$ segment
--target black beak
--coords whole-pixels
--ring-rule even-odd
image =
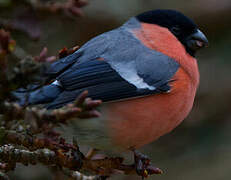
[[[187,41],[187,45],[190,50],[195,51],[201,48],[206,47],[209,45],[208,39],[206,37],[199,29],[197,31],[188,37]]]

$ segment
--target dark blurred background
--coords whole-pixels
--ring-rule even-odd
[[[0,0],[0,26],[5,25],[9,25],[13,37],[16,41],[18,46],[22,48],[26,53],[37,56],[45,45],[48,49],[49,55],[57,54],[58,51],[64,47],[72,47],[76,45],[81,45],[91,38],[99,34],[119,26],[129,18],[142,12],[148,10],[163,8],[167,9],[176,9],[195,20],[201,29],[207,36],[210,42],[209,48],[203,50],[197,55],[201,76],[201,81],[199,91],[196,98],[193,110],[188,118],[178,127],[171,133],[161,138],[157,141],[140,149],[144,153],[150,156],[155,165],[163,169],[165,173],[162,175],[154,176],[149,179],[162,180],[226,180],[231,179],[231,112],[231,72],[230,50],[231,34],[231,5],[230,0],[220,0],[219,2],[215,0],[193,0],[189,1],[181,0],[95,0],[89,0],[89,4],[82,9],[84,14],[83,17],[71,18],[61,14],[49,13],[45,11],[38,11],[21,0]],[[48,170],[39,166],[33,167],[30,169],[19,166],[16,172],[12,173],[13,179],[49,179]],[[137,179],[137,177],[116,176],[112,179]]]

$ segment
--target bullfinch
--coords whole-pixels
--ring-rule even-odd
[[[106,32],[90,40],[74,53],[53,63],[50,67],[46,74],[55,80],[54,82],[30,93],[27,101],[31,104],[45,104],[47,109],[52,109],[59,108],[74,101],[79,94],[88,89],[89,95],[92,99],[101,99],[105,105],[105,112],[106,116],[105,120],[84,120],[80,123],[88,123],[80,126],[76,133],[79,140],[86,139],[90,140],[95,144],[101,144],[104,139],[109,140],[111,144],[115,144],[124,147],[131,147],[138,148],[153,141],[172,130],[186,118],[192,108],[195,96],[199,83],[199,74],[197,62],[195,55],[198,50],[208,45],[208,40],[193,21],[178,11],[172,10],[152,10],[131,18],[120,27],[108,32]],[[22,97],[19,103],[23,104],[25,102]],[[20,96],[18,91],[15,96]]]

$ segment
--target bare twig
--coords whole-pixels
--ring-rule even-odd
[[[24,108],[20,106],[16,103],[12,103],[6,102],[0,104],[0,114],[4,114],[4,121],[12,121],[15,119],[24,119],[27,124],[31,128],[32,132],[40,132],[41,128],[43,129],[45,126],[45,129],[54,127],[56,125],[60,123],[65,124],[69,119],[76,118],[86,118],[99,117],[100,113],[94,109],[97,107],[102,103],[100,100],[90,100],[86,98],[87,92],[88,91],[84,91],[77,99],[74,104],[70,104],[59,109],[48,111],[46,109],[35,107],[29,108],[31,107]]]
[[[5,145],[0,147],[0,158],[3,162],[12,163],[21,163],[25,165],[30,165],[28,164],[34,165],[38,163],[41,163],[48,166],[53,165],[59,165],[60,167],[64,167],[69,168],[73,170],[78,170],[79,168],[78,164],[79,162],[74,161],[74,159],[69,157],[69,156],[64,154],[60,151],[56,152],[46,149],[41,149],[34,151],[25,150],[21,149],[18,149],[11,145]]]
[[[5,142],[17,145],[21,145],[25,147],[30,150],[42,149],[45,148],[56,151],[59,150],[67,151],[71,150],[76,149],[76,147],[70,144],[66,143],[64,139],[57,136],[53,137],[51,136],[47,138],[38,138],[29,134],[22,133],[18,133],[15,131],[10,130],[6,130],[2,127],[1,129],[0,127],[1,134],[4,134],[3,138],[4,142]]]
[[[48,50],[45,46],[40,53],[39,56],[34,57],[34,60],[38,62],[47,62],[51,63],[57,60],[57,57],[55,56],[51,56],[47,57]]]
[[[75,46],[75,47],[68,49],[66,47],[60,50],[59,53],[59,58],[62,58],[74,53],[74,52],[80,48],[79,46]]]

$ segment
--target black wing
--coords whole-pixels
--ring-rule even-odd
[[[88,90],[89,96],[93,99],[100,99],[104,102],[118,100],[127,98],[143,96],[151,94],[163,92],[169,90],[170,88],[167,83],[167,82],[161,86],[153,90],[145,89],[137,89],[137,87],[123,79],[107,62],[103,61],[96,60],[92,60],[84,63],[82,63],[78,66],[76,66],[76,70],[71,73],[67,73],[58,79],[62,85],[64,91],[51,103],[47,105],[47,109],[52,109],[61,107],[66,104],[74,101],[79,94],[85,90]]]

